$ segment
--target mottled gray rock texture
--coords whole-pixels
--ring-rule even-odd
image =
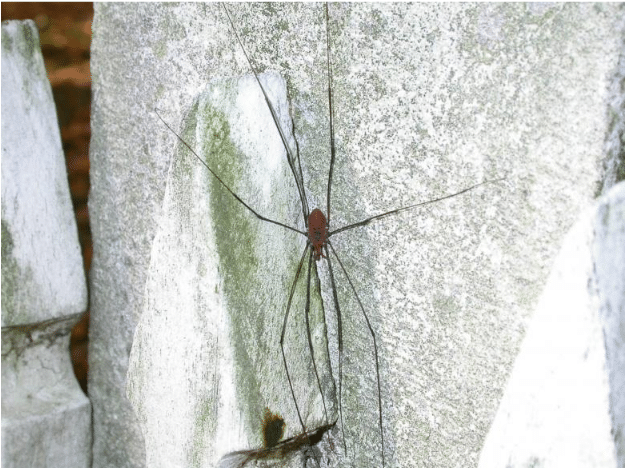
[[[510,372],[527,323],[536,306],[565,233],[602,188],[607,140],[613,128],[610,92],[623,46],[623,15],[621,5],[330,4],[329,16],[337,155],[332,189],[330,230],[391,209],[447,195],[487,179],[507,178],[454,198],[336,235],[332,240],[368,313],[379,350],[387,466],[475,466]],[[213,121],[198,106],[209,91],[237,87],[251,71],[222,7],[217,4],[96,5],[92,67],[94,83],[91,210],[94,238],[90,387],[94,408],[94,466],[193,466],[213,466],[228,450],[258,448],[265,406],[286,418],[286,438],[301,432],[281,361],[279,334],[304,238],[259,221],[229,197],[181,145],[155,111],[234,184],[239,195],[264,216],[305,229],[292,176],[271,145],[267,126],[240,127],[226,135],[203,123]],[[260,71],[278,73],[285,81],[289,112],[301,158],[308,204],[325,210],[329,152],[325,6],[317,4],[235,4],[229,8],[246,50]],[[344,334],[343,421],[319,445],[322,465],[379,466],[381,462],[374,361],[370,335],[348,283],[335,263]],[[296,393],[308,428],[324,423],[323,408],[305,351],[302,289],[287,332]],[[337,325],[326,263],[319,263],[320,293],[329,328],[315,327],[315,345],[328,351],[317,356],[330,419],[337,415],[329,364],[337,382]],[[226,151],[213,145],[219,139],[242,145]],[[244,148],[236,131],[263,145]],[[257,105],[251,98],[237,104],[243,113]],[[139,323],[136,350],[132,338]],[[235,330],[254,331],[242,337]],[[312,316],[320,323],[318,306]],[[236,153],[232,161],[218,159]]]

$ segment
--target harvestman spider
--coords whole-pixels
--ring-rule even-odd
[[[281,127],[275,110],[259,77],[257,70],[245,49],[226,6],[222,4],[237,41],[260,88],[286,151],[288,162],[298,189],[306,229],[303,231],[263,216],[257,212],[228,187],[223,181],[180,135],[156,112],[163,123],[233,197],[258,219],[274,224],[306,236],[307,242],[303,252],[290,290],[281,333],[280,344],[284,366],[292,397],[302,429],[302,433],[292,438],[258,450],[235,452],[228,455],[243,456],[242,466],[252,459],[275,458],[286,452],[296,450],[303,445],[311,445],[337,422],[329,423],[325,401],[315,361],[309,322],[310,304],[310,281],[313,258],[316,263],[323,258],[327,261],[334,306],[337,314],[338,358],[339,373],[338,384],[338,405],[345,452],[347,452],[343,425],[342,404],[342,377],[343,355],[342,318],[332,264],[333,255],[345,277],[363,315],[374,349],[377,390],[378,420],[380,438],[382,466],[385,466],[384,441],[379,364],[376,337],[362,302],[343,264],[330,241],[331,237],[344,231],[364,226],[374,221],[405,211],[451,198],[465,193],[485,184],[501,181],[503,178],[484,181],[452,194],[391,210],[333,230],[329,229],[331,217],[331,190],[335,156],[333,97],[328,3],[325,7],[326,25],[326,59],[328,79],[328,94],[330,141],[330,163],[327,186],[326,201],[326,216],[320,209],[316,208],[310,212],[308,207],[301,166],[298,152],[294,154]],[[307,339],[319,391],[321,395],[327,424],[313,430],[308,430],[304,424],[294,390],[284,348],[284,340],[293,297],[307,253],[308,255],[307,292],[305,312]]]

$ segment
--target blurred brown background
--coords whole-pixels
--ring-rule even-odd
[[[65,157],[69,183],[83,257],[85,272],[89,273],[92,255],[92,247],[87,204],[89,189],[89,157],[91,92],[90,57],[91,27],[93,15],[93,4],[84,2],[76,3],[23,3],[1,2],[1,19],[33,19],[38,26],[41,47],[48,76],[50,80],[54,97]],[[87,311],[72,332],[70,348],[75,374],[83,390],[87,394],[89,310]]]

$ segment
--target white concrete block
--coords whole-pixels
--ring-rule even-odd
[[[87,468],[91,463],[91,406],[74,377],[69,354],[70,330],[87,308],[87,292],[75,221],[72,209],[57,120],[50,85],[44,68],[36,25],[31,21],[11,21],[2,23],[2,468],[31,466]]]
[[[34,323],[85,311],[87,304],[86,284],[76,226],[72,208],[62,147],[54,103],[39,47],[36,26],[31,22],[10,21],[3,24],[2,59],[2,327]]]

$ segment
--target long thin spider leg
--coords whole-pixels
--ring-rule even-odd
[[[315,275],[314,276],[316,280],[316,290],[319,297],[321,296],[321,286],[318,273],[318,267],[316,262],[313,262],[313,266]],[[333,372],[331,364],[328,368],[330,374],[330,378],[333,388],[333,395],[337,395],[336,381],[335,383]],[[323,304],[321,304],[321,308],[323,316],[323,321],[327,335],[328,326],[327,325],[327,320]],[[328,356],[330,355],[329,344],[328,340],[326,340],[326,349]],[[327,249],[326,252],[327,255]]]
[[[295,144],[296,146],[297,162],[299,173],[299,180],[295,171],[291,165],[291,167],[297,186],[301,185],[300,199],[302,202],[302,207],[304,215],[305,227],[308,228],[308,223],[309,209],[306,197],[304,185],[303,180],[303,173],[301,163],[301,159],[299,156],[299,145],[298,141],[294,137]]]
[[[302,427],[302,430],[306,437],[308,444],[312,446],[312,444],[308,435],[305,424],[304,424],[294,391],[289,371],[284,348],[284,339],[289,315],[293,297],[306,254],[310,248],[310,244],[307,243],[299,263],[298,267],[290,292],[281,333],[280,342],[281,351],[288,382],[299,420]],[[315,454],[315,456],[318,466],[320,466],[320,462]],[[309,258],[312,257],[312,251],[311,249]]]
[[[328,85],[329,120],[330,128],[330,144],[331,156],[328,180],[327,193],[327,210],[326,212],[328,225],[330,225],[330,220],[331,190],[333,171],[335,159],[335,151],[334,128],[333,124],[334,118],[334,111],[332,95],[332,70],[330,57],[331,53],[330,44],[329,19],[329,7],[327,1],[325,5],[326,21],[326,38],[327,44],[326,53],[327,63]]]
[[[419,203],[403,207],[380,214],[371,217],[356,223],[351,224],[332,231],[328,234],[328,238],[333,235],[343,231],[366,225],[375,220],[381,219],[381,218],[414,208],[423,206],[437,202],[463,194],[483,185],[499,182],[506,179],[504,177],[492,180],[486,180],[474,185],[455,193],[434,199]]]
[[[312,262],[312,255],[310,255],[308,264],[307,285],[307,290],[305,312],[305,317],[307,338],[315,375],[317,380],[318,388],[322,398],[322,402],[324,409],[326,424],[329,422],[326,404],[322,389],[314,355],[314,350],[311,337],[309,316],[310,312],[310,286]]]
[[[246,58],[252,72],[262,92],[273,119],[275,125],[278,131],[284,147],[287,153],[287,158],[298,188],[300,199],[302,203],[302,207],[305,223],[307,223],[309,212],[301,168],[301,163],[299,166],[299,175],[294,164],[295,157],[288,143],[285,135],[279,123],[278,117],[260,80],[257,71],[248,55],[238,34],[233,21],[225,4],[221,3],[231,25],[236,38]],[[298,162],[299,160],[299,149],[298,151]]]
[[[325,247],[325,257],[328,264],[328,268],[330,275],[331,284],[334,304],[337,315],[337,331],[338,341],[339,363],[339,394],[338,398],[339,410],[339,414],[341,422],[341,426],[342,436],[345,454],[347,455],[346,442],[344,428],[342,409],[342,373],[343,351],[342,319],[342,318],[336,285],[330,256],[327,247]]]
[[[281,333],[280,342],[284,365],[289,385],[295,405],[299,420],[302,426],[303,431],[306,432],[306,428],[303,422],[292,384],[284,349],[284,338],[292,301],[305,256],[309,249],[309,245],[307,244],[300,260],[298,267],[290,292]]]
[[[342,262],[338,256],[332,244],[328,240],[328,244],[330,247],[348,281],[351,288],[366,321],[366,323],[372,338],[374,347],[375,363],[378,393],[379,424],[382,449],[382,466],[385,467],[384,448],[384,438],[382,422],[381,383],[380,385],[379,363],[376,338],[374,332],[364,308],[355,288]]]
[[[171,126],[161,117],[157,110],[154,111],[163,123],[184,145],[208,171],[212,174],[231,195],[260,220],[266,221],[301,234],[307,236],[307,233],[282,223],[263,216],[258,213],[246,203],[234,192],[228,187],[225,183],[211,168],[193,149],[179,134],[175,132]]]

